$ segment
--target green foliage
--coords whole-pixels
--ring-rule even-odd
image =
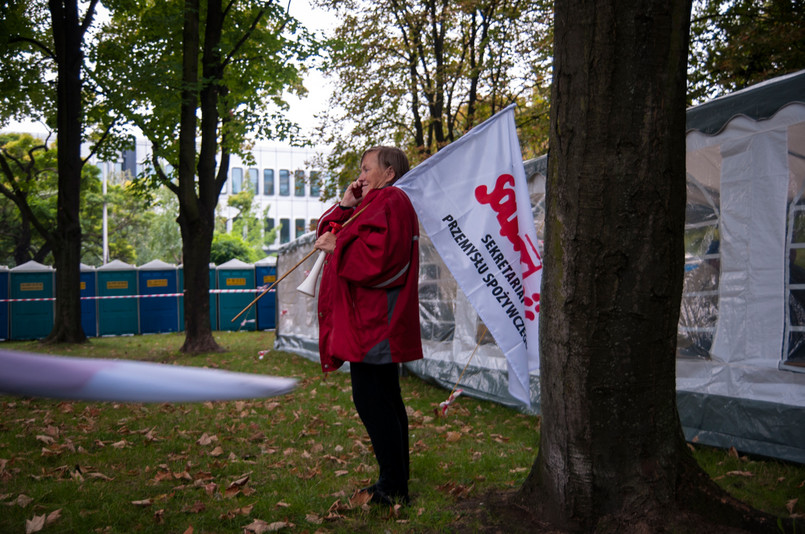
[[[55,109],[55,93],[52,81],[55,75],[55,65],[53,55],[47,43],[52,43],[50,20],[47,2],[26,0],[10,0],[0,3],[0,63],[3,67],[0,71],[0,127],[6,126],[9,120],[22,120],[31,118],[46,119],[53,124]]]
[[[232,233],[225,233],[223,234],[215,234],[213,238],[210,257],[210,261],[218,265],[220,265],[232,259],[238,259],[247,263],[253,263],[263,257],[257,253],[253,247],[240,236]]]
[[[309,34],[277,4],[249,0],[232,3],[225,13],[219,54],[221,58],[215,78],[202,80],[201,85],[214,84],[221,88],[218,94],[218,111],[220,116],[219,149],[249,158],[246,136],[253,134],[265,138],[293,137],[297,129],[281,115],[288,105],[281,98],[283,91],[302,93],[301,77],[302,63],[315,49]],[[184,2],[176,0],[112,0],[104,4],[112,11],[111,20],[102,28],[98,42],[89,52],[90,58],[99,65],[94,76],[111,108],[122,115],[126,121],[139,127],[150,141],[157,159],[179,168],[178,139],[181,98],[182,36]],[[147,173],[137,179],[157,183],[161,179],[157,173]],[[206,2],[201,2],[201,32],[206,24]]]
[[[805,3],[791,0],[698,0],[694,5],[691,28],[691,41],[689,54],[688,92],[690,102],[697,103],[784,74],[805,68]]]
[[[220,227],[213,239],[211,255],[211,261],[218,265],[233,258],[252,263],[262,258],[264,254],[262,248],[268,238],[275,237],[276,233],[274,230],[264,237],[262,223],[260,219],[253,214],[253,207],[254,193],[247,178],[243,190],[228,197],[228,206],[235,208],[239,212],[233,219],[231,232],[227,233],[225,228],[226,222],[223,218],[219,217]]]
[[[320,131],[320,142],[332,146],[332,154],[323,166],[335,183],[325,185],[325,196],[334,196],[336,189],[354,178],[358,173],[357,160],[364,149],[371,145],[390,144],[399,146],[407,151],[412,164],[418,163],[510,103],[518,102],[517,118],[527,155],[543,152],[547,142],[548,115],[547,95],[551,53],[551,11],[549,2],[480,0],[436,4],[422,1],[408,2],[319,0],[320,5],[337,13],[341,23],[336,32],[325,71],[336,79],[336,88]]]
[[[0,263],[15,265],[33,259],[41,263],[53,264],[51,248],[47,242],[56,223],[57,197],[57,148],[29,134],[0,134],[0,191]],[[102,258],[102,210],[103,200],[100,170],[92,164],[82,166],[81,186],[82,262],[99,266]],[[113,184],[108,192],[110,228],[112,256],[131,263],[135,258],[129,239],[138,231],[139,222],[146,217],[142,202],[138,202],[126,189],[125,185]]]

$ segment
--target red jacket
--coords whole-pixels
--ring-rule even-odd
[[[345,361],[377,364],[410,361],[422,358],[419,318],[418,293],[419,229],[417,216],[406,194],[396,187],[389,186],[368,192],[356,209],[342,209],[337,205],[325,212],[318,223],[317,236],[330,230],[330,222],[343,224],[363,207],[368,206],[351,223],[338,232],[334,253],[328,255],[323,268],[318,300],[319,346],[322,369],[326,372],[337,370]]]

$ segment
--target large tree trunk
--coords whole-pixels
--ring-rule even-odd
[[[50,0],[49,5],[51,13],[53,34],[58,71],[57,82],[58,181],[57,222],[53,249],[56,271],[56,307],[53,329],[45,341],[78,343],[87,340],[81,325],[80,296],[80,268],[81,230],[79,217],[81,169],[82,165],[80,152],[82,135],[81,122],[81,68],[83,64],[83,57],[81,48],[82,32],[79,22],[77,0]]]
[[[185,5],[183,37],[183,83],[180,131],[179,183],[178,194],[180,209],[178,220],[182,236],[185,283],[185,318],[186,336],[181,351],[193,354],[221,351],[213,336],[210,325],[209,294],[209,262],[214,223],[214,203],[210,210],[196,193],[196,147],[197,125],[196,113],[199,101],[198,85],[199,81],[198,65],[200,37],[199,10],[199,0],[186,0]],[[203,199],[207,187],[204,182],[205,177],[199,168],[199,191]]]
[[[685,78],[690,2],[686,0],[653,0],[640,2],[559,0],[555,1],[555,53],[551,121],[551,145],[547,186],[545,258],[541,314],[541,439],[538,457],[520,493],[531,506],[540,503],[542,514],[554,524],[571,531],[650,531],[673,523],[669,517],[696,501],[707,507],[724,497],[699,469],[686,448],[677,412],[675,385],[675,345],[683,275],[683,237],[685,206]],[[743,514],[726,513],[724,517],[710,516],[717,522],[761,529],[765,521],[742,523]]]

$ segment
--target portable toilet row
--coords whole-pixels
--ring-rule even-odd
[[[82,264],[80,277],[82,326],[87,337],[97,336],[176,332],[184,329],[183,269],[156,259],[138,268],[116,260],[98,268]],[[212,330],[261,330],[274,328],[276,323],[275,293],[266,294],[237,320],[231,320],[255,298],[255,282],[262,285],[276,280],[276,258],[268,257],[254,266],[235,259],[217,267],[210,265],[210,289],[221,288],[222,293],[210,293],[210,317]],[[52,329],[55,309],[55,269],[32,261],[12,269],[0,268],[0,339],[37,339],[46,337]]]

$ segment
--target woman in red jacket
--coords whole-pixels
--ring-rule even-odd
[[[327,253],[319,291],[318,307],[320,356],[323,372],[332,372],[349,361],[354,404],[371,440],[380,471],[378,481],[362,491],[369,491],[373,503],[408,502],[409,449],[408,444],[408,421],[399,386],[399,363],[422,358],[418,302],[418,220],[406,193],[391,185],[410,169],[407,158],[401,150],[391,147],[373,147],[362,155],[360,177],[348,187],[338,205],[334,206],[320,218],[315,247]],[[336,234],[334,230],[355,214],[355,219]]]

